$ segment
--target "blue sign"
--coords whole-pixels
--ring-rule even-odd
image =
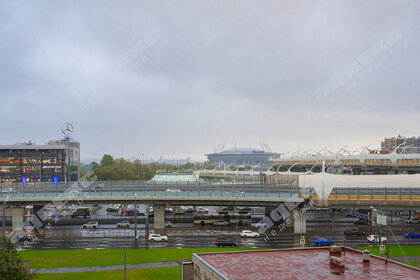
[[[26,176],[22,176],[22,181],[24,186],[25,185],[26,187],[27,183],[27,177]]]
[[[54,184],[57,185],[58,181],[58,176],[54,176]]]

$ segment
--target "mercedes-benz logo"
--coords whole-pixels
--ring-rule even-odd
[[[67,123],[63,124],[61,129],[62,133],[66,135],[67,136],[71,134],[73,130],[73,125],[70,123]]]

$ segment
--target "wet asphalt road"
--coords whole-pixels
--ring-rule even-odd
[[[174,228],[167,229],[168,242],[150,242],[149,248],[172,248],[215,247],[215,239],[221,235],[237,241],[238,247],[253,248],[281,248],[302,247],[299,243],[302,235],[292,233],[293,227],[287,228],[284,232],[276,231],[271,233],[267,232],[259,238],[249,238],[243,239],[239,236],[239,232],[244,229],[256,230],[250,227],[202,227],[189,224],[176,224]],[[56,226],[31,241],[26,245],[20,244],[23,250],[87,249],[111,249],[134,248],[134,229],[132,224],[130,229],[120,229],[112,225],[100,225],[100,229],[84,229],[80,226]],[[317,237],[324,237],[332,240],[338,245],[344,245],[352,247],[368,246],[372,244],[367,241],[365,236],[361,237],[344,237],[343,230],[354,228],[364,231],[367,235],[376,233],[377,227],[363,226],[355,226],[352,222],[346,223],[334,223],[308,223],[307,232],[304,236],[307,247],[311,247],[313,240]],[[409,231],[420,232],[420,225],[408,225],[402,224],[390,227],[395,237],[390,232],[388,237],[390,245],[420,245],[420,239],[406,239],[401,234]],[[138,225],[138,248],[145,248],[144,225]],[[386,230],[382,234],[386,237]]]

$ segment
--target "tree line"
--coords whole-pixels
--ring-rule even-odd
[[[140,161],[141,160],[129,161],[123,158],[114,158],[108,154],[104,154],[99,164],[95,161],[90,163],[91,169],[97,177],[97,180],[102,181],[148,180],[152,179],[158,170],[176,171],[194,169],[198,166],[198,164],[188,163],[180,166],[176,166],[167,164],[159,164],[153,163],[149,164],[145,164]],[[88,165],[82,166],[81,175],[82,176],[88,172]]]

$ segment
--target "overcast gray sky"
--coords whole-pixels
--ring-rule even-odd
[[[143,152],[146,158],[158,157],[177,158],[189,156],[197,160],[204,160],[203,155],[222,142],[226,142],[226,147],[255,145],[265,141],[276,153],[291,150],[328,147],[333,150],[346,145],[355,149],[362,145],[374,144],[377,148],[384,137],[400,134],[408,136],[419,135],[420,9],[420,1],[245,1],[0,1],[0,96],[2,116],[0,124],[0,144],[9,144],[31,140],[41,143],[62,137],[60,127],[65,122],[71,122],[75,127],[73,137],[81,142],[82,158],[98,158],[105,153],[132,158]]]

